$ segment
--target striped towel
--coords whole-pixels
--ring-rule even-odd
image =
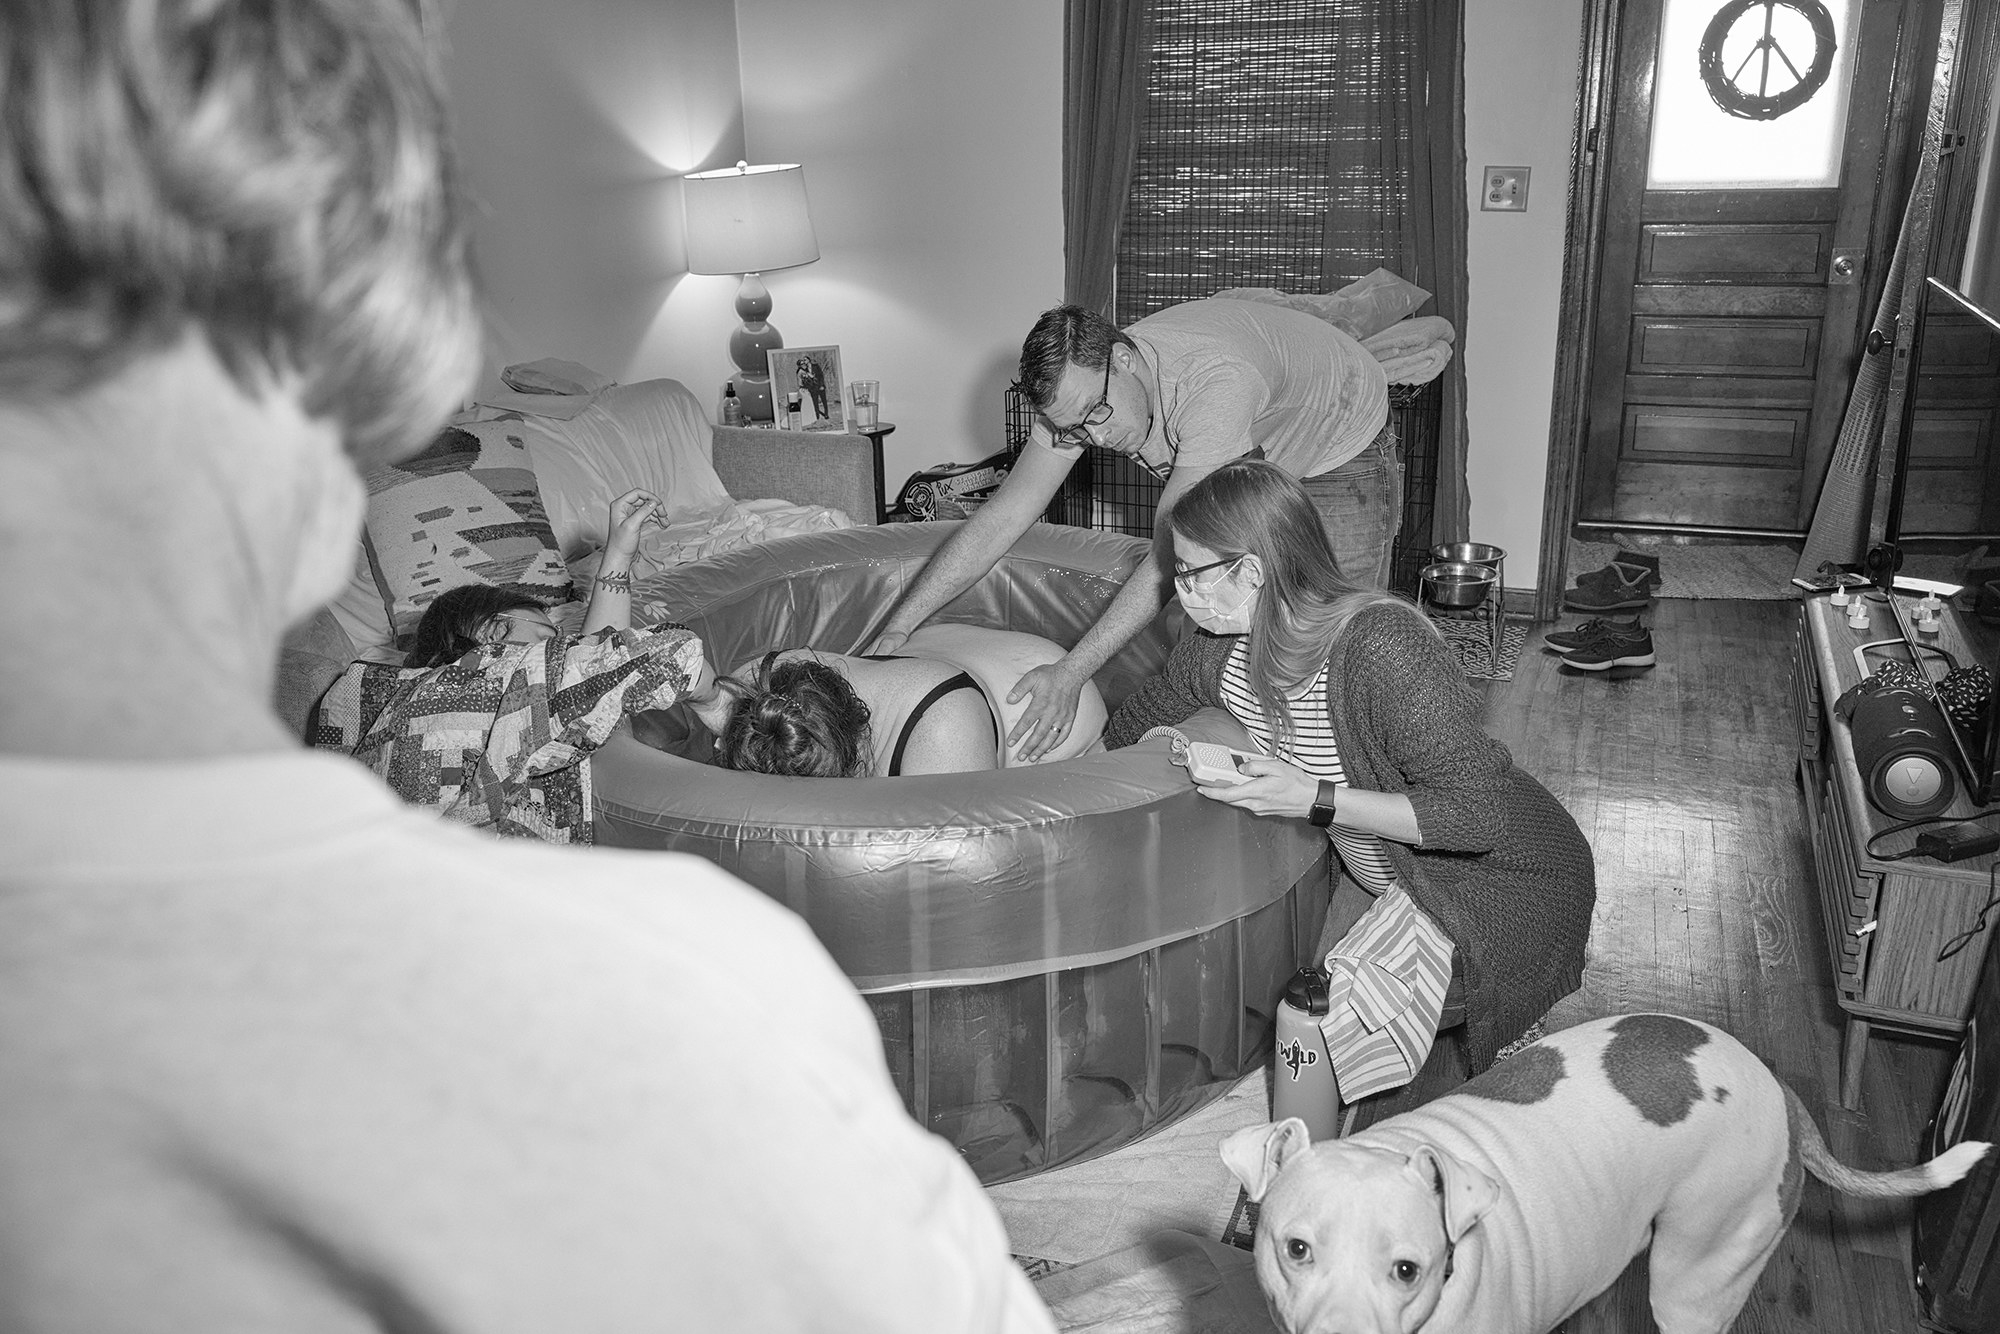
[[[1319,1021],[1343,1103],[1407,1085],[1423,1064],[1433,1043],[1451,973],[1453,943],[1396,885],[1383,894],[1328,953],[1324,964],[1330,976],[1329,1013]]]

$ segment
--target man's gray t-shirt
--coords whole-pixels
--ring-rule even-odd
[[[1229,299],[1204,299],[1171,306],[1125,329],[1155,373],[1161,396],[1142,456],[1154,463],[1212,468],[1261,447],[1267,459],[1298,478],[1318,476],[1353,458],[1380,432],[1388,417],[1387,380],[1380,362],[1354,338],[1322,319],[1287,307]]]

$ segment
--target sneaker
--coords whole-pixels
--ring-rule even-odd
[[[1545,636],[1544,645],[1558,653],[1566,655],[1588,646],[1607,634],[1626,635],[1643,632],[1644,628],[1637,617],[1628,619],[1594,618],[1581,623],[1572,630],[1552,632]]]
[[[1661,584],[1658,557],[1631,552],[1619,549],[1607,567],[1579,574],[1574,581],[1578,587],[1585,587],[1619,578],[1619,566],[1628,570],[1641,569],[1647,573],[1646,585],[1649,590],[1657,590]]]
[[[1656,661],[1652,636],[1644,627],[1635,625],[1632,629],[1607,630],[1589,643],[1565,655],[1565,665],[1587,671],[1603,671],[1616,667],[1632,667],[1653,666]]]
[[[1566,590],[1564,600],[1569,609],[1586,612],[1602,612],[1644,608],[1651,603],[1647,572],[1643,567],[1623,566],[1615,563],[1604,572],[1607,577],[1600,581]]]

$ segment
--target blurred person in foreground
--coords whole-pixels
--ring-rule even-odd
[[[11,0],[0,9],[0,535],[10,566],[0,602],[13,626],[0,657],[0,1330],[1048,1330],[1049,1317],[1009,1256],[997,1215],[960,1159],[903,1113],[866,1007],[799,920],[697,859],[500,842],[412,809],[351,760],[303,750],[269,705],[280,636],[334,593],[349,570],[365,498],[357,467],[421,445],[470,384],[478,333],[434,79],[408,0]]]

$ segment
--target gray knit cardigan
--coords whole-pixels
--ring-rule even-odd
[[[1358,788],[1408,794],[1422,839],[1418,847],[1383,840],[1400,884],[1455,943],[1466,989],[1468,1046],[1474,1072],[1488,1068],[1500,1048],[1523,1032],[1555,1002],[1579,987],[1596,891],[1592,851],[1573,818],[1539,782],[1514,766],[1506,748],[1483,731],[1481,697],[1468,686],[1454,656],[1413,609],[1379,605],[1356,615],[1330,654],[1330,721],[1349,781]],[[1111,748],[1130,745],[1152,726],[1175,724],[1202,707],[1224,707],[1219,682],[1235,639],[1190,631],[1173,651],[1162,673],[1144,682],[1111,718],[1104,737]]]

